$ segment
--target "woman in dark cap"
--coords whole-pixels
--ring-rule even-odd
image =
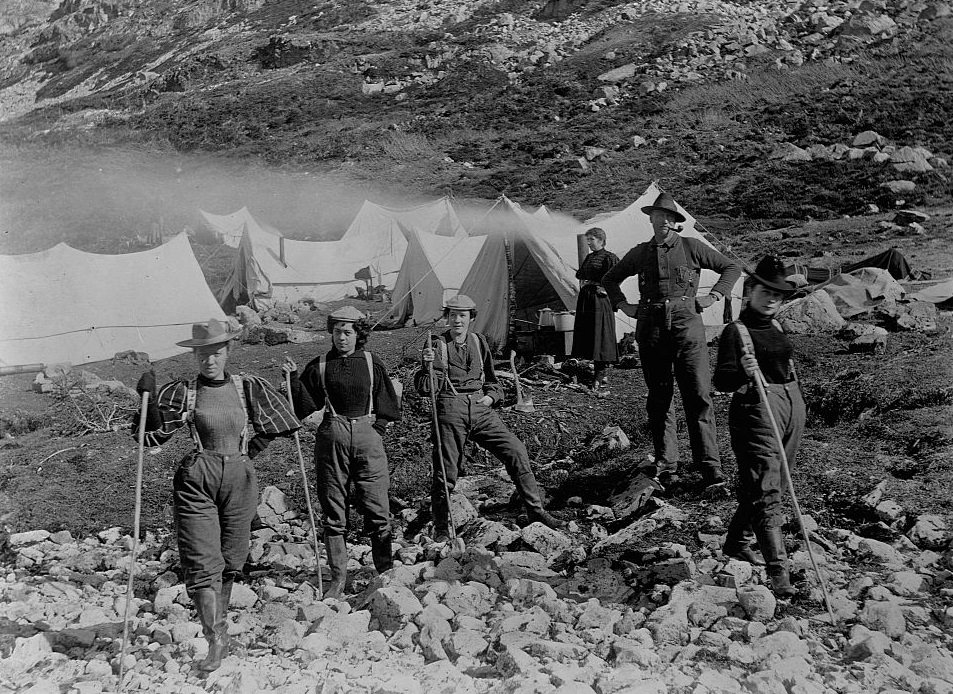
[[[604,229],[593,227],[586,231],[585,235],[590,251],[575,275],[582,285],[576,307],[573,335],[572,357],[593,360],[595,374],[592,388],[596,390],[607,385],[606,372],[609,364],[618,360],[614,313],[606,291],[600,281],[607,271],[619,262],[619,257],[605,249],[606,235]]]
[[[779,448],[766,408],[752,379],[759,370],[766,381],[766,395],[780,430],[788,463],[793,463],[805,425],[805,406],[794,369],[792,344],[774,318],[783,300],[797,289],[786,280],[784,265],[777,257],[765,256],[747,280],[748,302],[736,322],[725,327],[720,341],[713,383],[720,392],[734,391],[729,413],[730,437],[738,468],[738,508],[729,525],[723,551],[725,555],[764,566],[776,597],[789,598],[797,592],[791,583],[781,528],[784,519],[781,501],[784,476]],[[757,537],[763,559],[752,550],[751,529]]]
[[[217,669],[228,654],[227,613],[234,580],[240,575],[248,556],[251,526],[259,500],[257,477],[252,460],[277,436],[290,435],[301,426],[286,401],[267,381],[253,375],[230,375],[226,368],[231,342],[239,336],[226,322],[213,319],[192,326],[192,338],[176,344],[192,349],[200,372],[195,379],[171,381],[156,392],[155,372],[144,372],[137,385],[137,391],[155,393],[147,412],[145,443],[151,446],[164,444],[179,428],[187,424],[195,447],[180,463],[173,479],[174,514],[179,553],[187,592],[192,599],[209,646],[208,656],[196,666],[203,674]]]
[[[370,333],[370,326],[364,314],[352,306],[344,306],[328,316],[327,327],[332,336],[332,350],[307,364],[299,379],[296,363],[287,358],[281,370],[291,375],[291,389],[296,412],[301,419],[324,407],[324,417],[316,432],[315,463],[318,480],[317,488],[323,513],[325,540],[331,579],[325,590],[325,598],[341,599],[345,590],[347,557],[345,538],[349,497],[349,486],[353,485],[355,501],[364,514],[364,529],[371,539],[373,563],[381,574],[393,565],[392,537],[390,528],[389,473],[382,437],[389,422],[400,420],[400,407],[394,387],[380,358],[364,348]]]

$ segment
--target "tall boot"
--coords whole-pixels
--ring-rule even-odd
[[[433,539],[438,542],[445,541],[449,538],[449,509],[442,485],[439,488],[435,487],[432,492],[431,499],[431,506],[433,525]]]
[[[325,591],[323,598],[342,599],[344,593],[346,578],[346,570],[348,558],[344,536],[326,534],[324,539],[327,552],[331,576]]]
[[[794,596],[797,592],[796,588],[791,584],[786,552],[784,545],[782,532],[780,527],[761,527],[757,532],[759,542],[766,565],[766,571],[771,584],[772,592],[779,598],[789,598]]]
[[[752,547],[754,536],[750,529],[748,519],[750,515],[747,508],[740,504],[728,526],[726,538],[722,551],[725,556],[760,566],[764,566],[766,561]]]
[[[219,638],[216,628],[219,610],[220,593],[212,587],[195,590],[192,595],[193,600],[199,620],[202,626],[203,633],[209,645],[207,657],[196,666],[200,673],[209,673],[219,668],[227,648],[227,643],[223,643]]]
[[[565,524],[547,512],[543,506],[541,492],[534,474],[530,471],[520,475],[516,482],[516,486],[526,508],[530,523],[539,522],[552,529],[563,529]]]
[[[389,529],[375,534],[371,537],[372,553],[373,562],[378,573],[381,574],[393,567],[393,558],[392,537]]]
[[[228,656],[230,645],[230,637],[228,633],[228,625],[227,618],[230,600],[233,587],[233,579],[223,578],[222,590],[219,595],[217,617],[214,629],[219,642],[223,645],[222,652],[222,659]]]

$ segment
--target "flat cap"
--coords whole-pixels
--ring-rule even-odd
[[[356,308],[350,305],[346,305],[335,310],[328,317],[328,321],[345,322],[355,322],[366,318],[365,314],[364,314]]]
[[[458,294],[446,301],[444,308],[450,310],[476,310],[477,306],[471,298],[462,294]]]

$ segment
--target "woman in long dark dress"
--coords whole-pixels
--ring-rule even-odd
[[[594,361],[594,373],[593,390],[607,386],[606,374],[608,365],[618,360],[614,313],[606,291],[600,281],[607,271],[619,262],[619,257],[605,249],[606,235],[603,229],[595,227],[588,230],[585,235],[590,251],[575,275],[582,285],[577,303],[574,324],[572,356]]]

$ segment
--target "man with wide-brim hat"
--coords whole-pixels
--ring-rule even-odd
[[[259,500],[257,478],[252,460],[257,457],[274,437],[290,435],[301,426],[286,401],[267,381],[249,374],[230,375],[226,368],[232,342],[241,334],[227,322],[215,318],[192,325],[191,337],[176,344],[193,349],[199,372],[195,379],[173,381],[157,390],[154,371],[144,372],[137,385],[138,393],[151,392],[144,435],[147,446],[163,445],[180,427],[188,426],[195,449],[181,460],[173,478],[174,514],[179,554],[187,593],[192,599],[209,647],[208,656],[194,665],[200,674],[216,670],[229,652],[227,616],[233,583],[241,574],[249,552],[251,525]]]
[[[502,462],[526,508],[529,522],[540,522],[552,528],[559,528],[564,525],[544,508],[542,494],[532,469],[526,446],[506,426],[492,408],[502,400],[503,390],[497,379],[489,346],[484,336],[470,329],[477,312],[477,305],[468,295],[459,294],[450,298],[444,305],[444,314],[448,327],[447,331],[436,337],[422,351],[422,365],[415,377],[415,387],[422,396],[431,394],[430,364],[436,376],[436,429],[432,430],[433,448],[432,508],[435,540],[442,541],[449,537],[449,519],[448,496],[455,487],[468,440],[479,444]],[[446,489],[444,485],[444,470],[446,474]]]
[[[350,485],[354,490],[353,498],[364,517],[364,531],[371,538],[372,557],[375,568],[382,573],[392,567],[393,559],[389,495],[389,469],[382,438],[389,423],[400,419],[400,405],[394,386],[381,359],[364,348],[372,329],[365,315],[355,307],[347,305],[333,311],[327,318],[327,328],[332,336],[332,350],[308,363],[299,378],[294,360],[286,359],[281,370],[291,375],[291,391],[296,413],[302,419],[321,408],[325,413],[316,433],[314,455],[317,477],[317,490],[323,513],[325,544],[331,576],[323,597],[342,599],[346,585],[347,551],[345,539]]]
[[[774,423],[777,427],[789,466],[793,464],[805,426],[806,411],[793,362],[793,345],[775,318],[783,300],[793,294],[797,288],[787,279],[783,261],[770,255],[761,259],[747,281],[748,302],[736,322],[726,326],[719,341],[718,357],[713,382],[717,390],[734,393],[729,410],[729,429],[738,471],[738,507],[729,524],[723,548],[724,555],[765,566],[772,589],[778,598],[791,597],[797,592],[791,583],[782,531],[784,515],[781,501],[784,475]],[[753,380],[759,370],[763,378],[767,403],[763,402]],[[758,539],[761,557],[753,550],[751,530]],[[767,409],[768,404],[774,417],[773,424]]]
[[[648,474],[661,476],[663,483],[677,481],[679,455],[673,406],[674,385],[677,381],[682,398],[694,464],[701,472],[706,489],[711,495],[725,494],[712,402],[708,348],[701,312],[726,297],[730,301],[731,290],[741,274],[741,266],[696,238],[681,237],[679,224],[687,220],[669,193],[662,192],[652,204],[642,208],[653,228],[653,238],[634,247],[601,279],[614,308],[637,320],[636,335],[643,372],[648,390],[646,408],[655,454],[654,464],[645,467]],[[630,276],[639,276],[639,303],[628,303],[620,284]],[[720,273],[719,279],[707,293],[698,296],[700,272],[704,268]]]

